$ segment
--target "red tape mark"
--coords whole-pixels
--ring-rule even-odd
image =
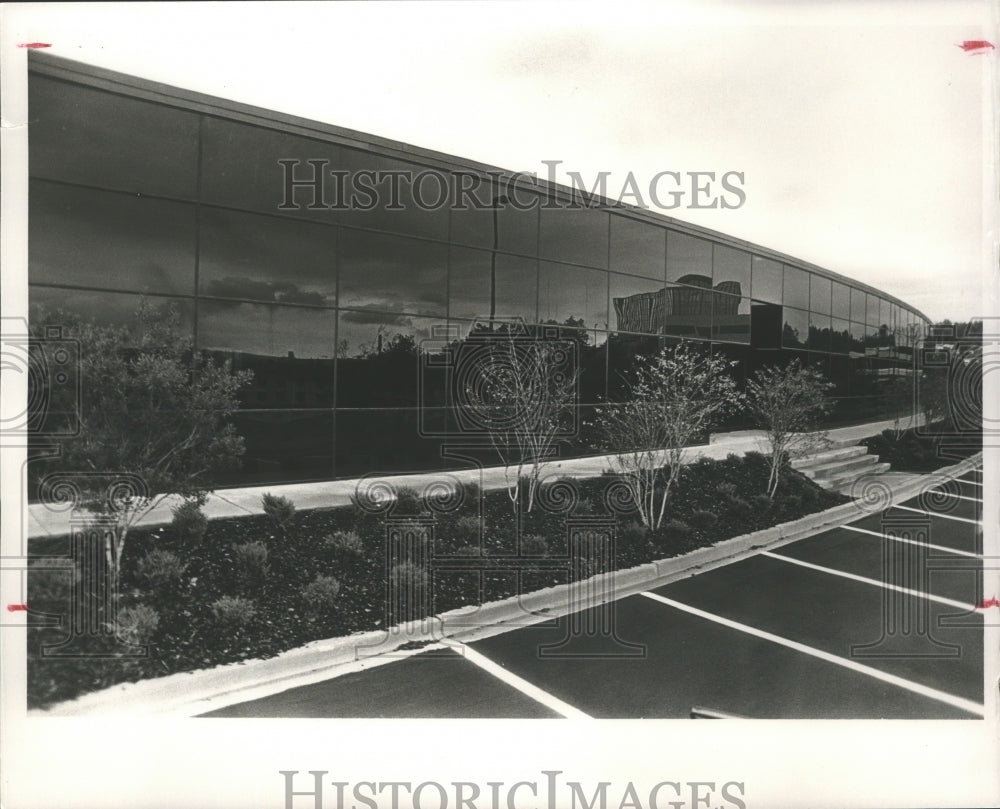
[[[28,604],[8,604],[7,609],[9,612],[26,611],[28,610]]]
[[[995,46],[990,42],[986,40],[966,40],[957,46],[961,48],[966,52],[983,52],[991,50],[995,50]]]
[[[978,608],[981,609],[986,609],[990,607],[1000,607],[1000,599],[999,601],[995,595],[988,600],[983,600]]]
[[[22,48],[39,49],[52,47],[51,43],[34,42],[29,43],[19,43],[17,47]]]

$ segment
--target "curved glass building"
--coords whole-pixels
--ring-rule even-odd
[[[881,418],[880,379],[911,368],[913,347],[929,321],[915,308],[875,288],[771,250],[653,213],[600,200],[582,205],[579,194],[458,158],[34,53],[30,60],[30,302],[114,321],[131,318],[142,296],[175,307],[198,347],[231,356],[235,366],[255,371],[236,420],[248,446],[245,467],[230,483],[275,482],[454,466],[457,461],[441,448],[462,434],[447,389],[428,371],[479,322],[511,318],[553,326],[578,346],[580,424],[598,403],[622,395],[628,368],[666,342],[685,338],[704,342],[738,361],[739,377],[794,355],[819,367],[836,384],[837,422]],[[585,435],[565,451],[588,452]]]

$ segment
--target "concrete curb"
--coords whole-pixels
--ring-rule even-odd
[[[335,675],[335,670],[354,663],[363,668],[397,659],[406,644],[432,644],[472,637],[487,631],[505,631],[563,615],[581,606],[574,599],[574,589],[610,593],[607,602],[736,561],[762,550],[788,544],[879,511],[977,467],[982,462],[982,452],[956,464],[919,477],[893,488],[886,486],[887,496],[868,507],[857,500],[792,521],[716,543],[681,555],[599,575],[583,581],[548,588],[473,607],[459,608],[402,626],[316,641],[267,659],[230,664],[133,683],[124,683],[40,710],[29,711],[31,716],[190,716]]]

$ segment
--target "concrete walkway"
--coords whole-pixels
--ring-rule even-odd
[[[502,488],[505,484],[503,466],[494,466],[481,469],[431,472],[355,479],[221,489],[209,495],[202,511],[211,519],[242,516],[262,513],[261,497],[266,492],[290,498],[299,510],[347,506],[361,482],[384,481],[396,489],[406,487],[421,491],[433,482],[448,481],[476,482],[485,489]],[[711,435],[710,444],[690,447],[685,453],[685,463],[701,458],[722,459],[731,453],[742,455],[750,451],[766,451],[767,443],[760,430]],[[70,533],[70,510],[36,502],[28,507],[27,524],[28,537],[60,536]],[[599,476],[613,465],[613,456],[606,455],[553,461],[543,466],[542,478],[566,476],[584,478]],[[832,442],[855,442],[893,427],[893,421],[888,420],[830,430],[820,435]],[[172,508],[180,502],[179,498],[169,496],[147,513],[137,525],[149,527],[166,524],[172,520]]]

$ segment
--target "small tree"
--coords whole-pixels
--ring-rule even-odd
[[[522,495],[521,478],[527,467],[526,511],[532,511],[540,479],[541,466],[570,425],[577,397],[578,371],[574,346],[569,340],[547,339],[530,334],[510,323],[497,333],[477,338],[483,341],[482,349],[469,353],[475,368],[462,370],[465,381],[463,393],[465,405],[477,422],[485,426],[492,445],[503,465],[506,487],[513,509],[517,514]]]
[[[737,364],[716,354],[701,351],[684,342],[675,346],[663,348],[650,365],[638,368],[629,401],[604,408],[597,419],[607,446],[613,453],[615,471],[623,477],[644,525],[650,528],[659,528],[663,520],[672,485],[678,477],[686,448],[694,440],[705,435],[722,417],[737,407],[740,400],[730,369]]]
[[[111,582],[115,585],[130,528],[165,497],[174,493],[200,503],[212,485],[212,475],[235,464],[243,453],[243,442],[228,419],[238,405],[237,391],[251,380],[251,372],[233,373],[228,362],[218,362],[193,349],[190,337],[182,332],[176,310],[154,308],[145,299],[140,303],[133,327],[93,323],[62,312],[38,312],[32,323],[33,328],[55,323],[63,327],[65,335],[80,342],[81,401],[55,403],[56,407],[74,407],[80,427],[76,435],[63,439],[61,457],[54,463],[61,474],[81,473],[74,480],[87,510],[110,518],[111,530],[104,549]],[[143,491],[124,491],[108,497],[104,476],[131,475],[142,482]]]
[[[780,473],[789,461],[789,452],[810,439],[809,433],[815,430],[820,420],[832,408],[827,393],[835,386],[826,380],[818,370],[805,367],[797,359],[783,367],[769,366],[759,370],[747,384],[746,407],[754,422],[766,432],[770,447],[770,471],[766,495],[773,500],[779,481]]]

